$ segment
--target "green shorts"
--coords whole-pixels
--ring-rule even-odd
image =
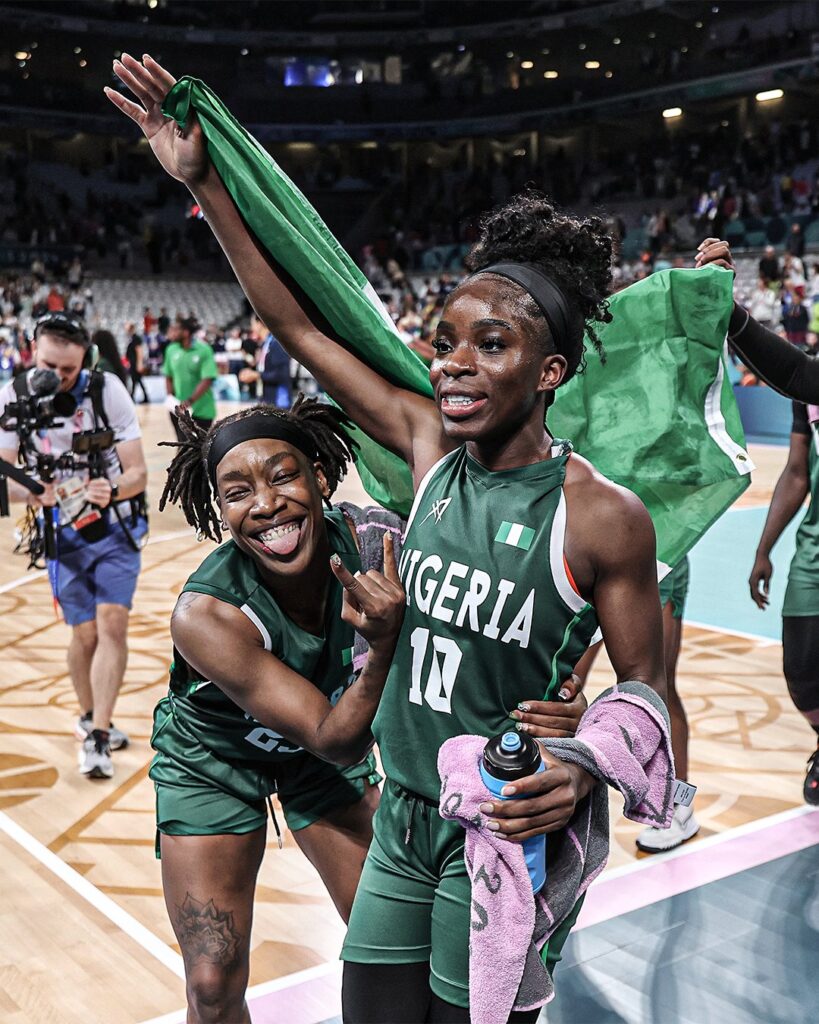
[[[689,586],[689,561],[686,555],[660,582],[659,586],[661,607],[665,607],[666,603],[671,603],[673,617],[679,619],[683,617]]]
[[[782,608],[782,615],[786,617],[802,617],[819,615],[819,571],[805,572],[801,569],[797,569],[792,565],[790,570]]]
[[[266,799],[276,793],[282,805],[286,822],[291,831],[303,829],[336,809],[354,804],[363,798],[367,785],[376,785],[380,780],[372,754],[355,766],[342,768],[305,753],[275,761],[226,760],[203,746],[181,717],[172,713],[167,698],[157,705],[152,743],[156,753],[148,775],[155,783],[158,832],[170,835],[244,834],[260,828],[267,819]]]
[[[471,909],[471,886],[464,860],[464,830],[458,823],[442,819],[436,807],[387,780],[374,821],[374,838],[364,865],[341,955],[343,960],[359,963],[384,964],[430,963],[430,986],[437,996],[452,1005],[469,1007],[468,955]],[[544,961],[551,974],[582,903],[581,897],[569,917],[552,936],[544,950]],[[404,843],[409,828],[411,835],[409,843]]]

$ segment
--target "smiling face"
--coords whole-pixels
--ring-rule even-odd
[[[543,424],[545,394],[557,388],[565,373],[567,359],[555,353],[550,340],[544,343],[545,325],[527,311],[525,293],[514,284],[488,276],[473,278],[452,292],[445,306],[433,344],[436,353],[430,368],[430,378],[446,435],[456,440],[489,443],[508,437],[536,417]]]
[[[218,464],[216,472],[220,507],[231,536],[240,548],[250,555],[265,575],[294,577],[306,571],[312,564],[326,540],[321,498],[330,494],[324,472],[295,448],[283,441],[265,438],[245,441],[230,450]]]

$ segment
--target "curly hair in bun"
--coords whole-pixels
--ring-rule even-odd
[[[510,199],[484,216],[480,223],[480,236],[465,259],[466,266],[473,274],[498,261],[528,262],[537,265],[559,285],[567,299],[571,313],[570,338],[561,341],[556,350],[568,360],[565,382],[584,366],[584,336],[588,336],[595,349],[603,359],[602,346],[595,330],[595,324],[611,322],[607,298],[611,277],[612,243],[602,220],[596,217],[581,218],[560,212],[542,195],[533,191],[526,191]],[[531,296],[524,294],[521,299],[528,314],[543,323],[545,341],[550,338],[543,314]],[[521,291],[513,282],[505,283],[519,295]]]

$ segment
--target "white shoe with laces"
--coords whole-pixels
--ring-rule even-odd
[[[126,748],[130,742],[128,735],[118,728],[112,723],[110,723],[109,730],[109,739],[110,747],[113,751]],[[74,729],[74,733],[77,739],[83,741],[92,732],[92,717],[91,713],[86,713],[78,718]]]
[[[96,779],[111,779],[114,774],[110,747],[104,733],[94,730],[84,739],[79,755],[79,772],[89,778]]]
[[[637,837],[636,844],[639,849],[645,852],[655,853],[668,851],[677,847],[691,838],[699,831],[700,826],[695,817],[691,806],[676,805],[671,825],[667,830],[654,827],[647,827]]]

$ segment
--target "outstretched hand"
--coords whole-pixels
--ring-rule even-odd
[[[385,531],[383,537],[384,559],[384,573],[369,569],[368,573],[352,575],[337,555],[333,555],[330,561],[332,571],[344,589],[343,597],[342,620],[350,624],[368,643],[372,650],[391,657],[404,616],[406,601],[395,560],[393,538],[389,531]]]
[[[184,132],[173,120],[162,113],[161,104],[177,80],[164,68],[146,53],[142,62],[123,52],[121,60],[114,60],[113,69],[118,78],[129,88],[140,103],[134,102],[112,88],[106,87],[104,91],[109,100],[140,127],[162,167],[173,177],[191,187],[204,178],[208,170],[209,162],[205,137],[193,111]]]
[[[729,244],[727,241],[710,237],[703,240],[698,247],[695,257],[695,268],[699,269],[711,263],[736,273]]]

